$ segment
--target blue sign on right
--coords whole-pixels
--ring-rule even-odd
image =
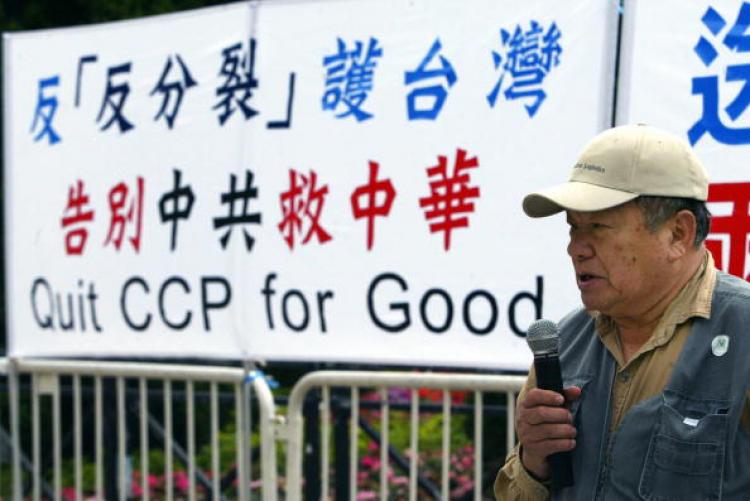
[[[732,25],[727,29],[728,23],[724,17],[712,7],[709,6],[702,18],[702,24],[709,30],[708,38],[701,36],[693,50],[707,68],[713,68],[716,74],[696,77],[692,78],[692,94],[702,96],[702,115],[690,128],[687,133],[691,145],[695,144],[707,133],[717,141],[724,144],[733,145],[750,144],[750,127],[734,127],[722,121],[719,115],[719,75],[725,66],[724,82],[741,82],[741,88],[732,101],[723,108],[730,121],[735,122],[745,111],[750,103],[750,36],[746,33],[750,24],[750,2],[743,2]],[[714,64],[718,59],[736,64]]]

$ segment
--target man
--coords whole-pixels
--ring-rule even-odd
[[[518,399],[516,423],[520,445],[510,454],[495,483],[495,497],[504,500],[530,500],[557,499],[582,500],[685,499],[750,499],[750,287],[749,283],[716,270],[703,242],[709,230],[710,216],[705,204],[709,187],[704,167],[683,140],[651,127],[639,125],[613,128],[595,137],[584,149],[567,183],[528,195],[523,202],[524,211],[531,217],[545,217],[564,210],[570,231],[568,248],[584,308],[573,312],[560,322],[560,356],[566,397],[536,388],[533,370]],[[557,489],[550,485],[549,454],[571,450],[575,486]]]

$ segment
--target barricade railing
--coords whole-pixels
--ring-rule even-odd
[[[359,410],[360,406],[360,391],[364,388],[372,388],[380,394],[380,462],[379,496],[381,500],[389,499],[388,473],[389,455],[389,388],[409,389],[410,407],[409,481],[408,496],[411,501],[417,499],[419,468],[417,453],[419,449],[418,436],[419,423],[420,389],[442,390],[442,437],[440,499],[449,500],[451,424],[451,391],[473,391],[474,423],[474,500],[482,499],[482,476],[484,395],[488,393],[500,393],[505,395],[507,453],[515,445],[514,417],[515,394],[522,388],[525,376],[398,372],[319,371],[305,375],[294,387],[290,395],[285,426],[279,438],[286,443],[286,499],[292,501],[301,500],[304,480],[303,475],[303,407],[308,394],[314,390],[320,390],[322,397],[320,406],[321,416],[320,499],[329,500],[330,454],[329,453],[331,388],[348,388],[350,393],[349,442],[349,471],[344,473],[348,475],[349,494],[337,493],[336,499],[357,499]]]
[[[332,388],[347,389],[348,448],[348,471],[340,466],[336,475],[348,475],[347,488],[335,494],[337,499],[357,499],[359,426],[366,403],[359,398],[368,387],[377,394],[379,411],[380,499],[388,499],[389,431],[390,408],[397,405],[388,397],[391,389],[409,390],[409,410],[408,499],[417,499],[418,483],[424,487],[418,462],[421,390],[442,391],[442,437],[440,487],[429,490],[433,498],[449,499],[452,392],[470,392],[473,412],[473,439],[474,499],[482,499],[483,420],[486,413],[485,394],[504,395],[505,440],[508,451],[514,446],[514,399],[526,378],[522,376],[399,372],[319,371],[300,378],[289,396],[286,418],[278,415],[265,375],[252,367],[243,368],[155,363],[0,358],[0,374],[7,374],[8,401],[7,412],[0,412],[0,450],[10,450],[10,499],[62,499],[64,462],[67,469],[67,485],[76,500],[83,499],[84,441],[90,458],[93,449],[94,488],[87,491],[98,499],[150,498],[150,453],[155,449],[149,438],[156,436],[163,452],[163,499],[175,498],[175,454],[187,472],[186,499],[251,499],[274,501],[278,496],[276,441],[286,444],[286,500],[302,500],[303,474],[303,405],[312,390],[320,390],[320,499],[330,499],[331,457],[330,449]],[[222,482],[220,463],[220,394],[229,396],[234,414],[235,477]],[[210,449],[210,468],[197,468],[198,435],[203,435],[203,446]],[[252,435],[256,432],[259,451],[259,478],[253,483]],[[196,430],[196,403],[199,399],[205,429],[207,413],[209,429]],[[139,461],[140,479],[129,470],[133,456]],[[161,393],[161,402],[148,408],[155,392]],[[233,483],[237,487],[230,496],[224,493]],[[228,416],[226,404],[221,406],[225,424]],[[257,401],[257,412],[251,412],[251,401]],[[161,419],[153,416],[151,411],[161,411]],[[175,428],[184,430],[176,439]],[[175,426],[177,415],[185,419]],[[0,483],[4,477],[0,460]],[[0,492],[9,491],[6,483]],[[110,471],[105,473],[105,459]]]
[[[132,476],[126,456],[130,444],[138,441],[140,472],[149,473],[149,438],[156,428],[162,441],[164,458],[164,499],[174,499],[174,455],[176,450],[187,469],[187,498],[193,500],[197,497],[196,479],[201,479],[205,489],[200,498],[223,499],[219,457],[221,450],[219,442],[219,388],[231,387],[234,404],[234,447],[236,451],[236,499],[250,499],[252,479],[251,435],[256,428],[260,445],[260,481],[263,501],[275,501],[278,487],[274,430],[276,415],[272,394],[262,373],[251,367],[241,368],[149,363],[29,359],[0,359],[0,371],[8,376],[12,499],[24,499],[24,484],[31,485],[31,499],[40,499],[45,489],[45,497],[61,498],[63,469],[61,379],[65,378],[66,388],[71,388],[72,396],[67,399],[66,409],[72,408],[72,451],[73,475],[74,499],[82,499],[83,468],[82,447],[84,436],[95,443],[95,497],[105,500],[104,469],[105,447],[117,449],[117,495],[112,497],[123,500],[133,495],[128,490]],[[196,462],[196,385],[208,389],[208,405],[201,405],[201,411],[210,413],[210,477],[197,471]],[[185,415],[183,448],[174,437],[174,385],[184,386],[184,410],[179,415]],[[155,387],[163,393],[161,422],[152,417],[149,408],[149,394]],[[84,412],[83,386],[94,396],[84,399],[94,405],[93,431],[83,426]],[[42,440],[51,434],[52,458],[51,475],[42,464]],[[116,415],[116,439],[104,440],[105,415]],[[149,497],[149,474],[142,474],[134,487],[139,488],[141,500]],[[252,424],[251,395],[258,402],[258,423]],[[21,377],[29,381],[30,393],[22,395]],[[136,402],[139,419],[128,420],[128,411],[135,407]],[[128,423],[138,420],[138,431],[130,434]],[[31,453],[22,453],[22,442],[30,445]],[[47,409],[44,420],[40,418],[42,407]],[[51,397],[51,405],[44,405],[45,397]],[[43,428],[42,421],[51,427],[51,431]],[[0,431],[9,424],[0,422]]]

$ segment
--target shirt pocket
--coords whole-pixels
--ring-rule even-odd
[[[729,406],[728,401],[692,398],[667,389],[663,394],[663,401],[657,422],[652,433],[639,484],[639,494],[642,499],[658,501],[691,499],[700,500],[720,500]]]

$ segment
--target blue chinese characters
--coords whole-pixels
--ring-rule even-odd
[[[60,83],[65,73],[36,77],[38,93],[31,120],[30,141],[54,146],[65,133],[55,121],[63,113],[84,113],[91,108],[80,104],[96,98],[95,123],[100,132],[121,136],[137,128],[148,135],[153,130],[136,121],[144,116],[142,99],[150,99],[149,113],[153,124],[174,132],[181,125],[180,114],[188,101],[187,113],[202,113],[223,128],[233,119],[238,125],[264,114],[265,128],[273,130],[291,129],[296,87],[310,88],[310,81],[298,82],[298,73],[292,68],[283,68],[283,61],[257,67],[265,75],[272,67],[271,76],[263,76],[264,88],[262,94],[256,68],[259,41],[252,37],[246,41],[226,41],[217,46],[210,65],[201,64],[202,55],[170,50],[165,55],[153,55],[157,65],[128,60],[109,62],[107,54],[80,54],[71,73],[73,106],[67,107]],[[563,47],[559,44],[563,34],[554,20],[546,26],[531,19],[526,30],[518,23],[513,30],[499,29],[501,48],[486,47],[492,59],[472,59],[474,73],[497,81],[488,94],[484,88],[458,88],[459,72],[464,70],[456,56],[455,47],[439,37],[428,38],[417,46],[422,51],[399,62],[398,78],[403,84],[394,86],[393,74],[380,76],[380,66],[386,52],[379,38],[374,36],[347,41],[337,36],[334,50],[322,49],[313,59],[322,70],[323,91],[316,90],[309,104],[326,115],[355,124],[370,121],[377,114],[368,98],[374,89],[376,77],[385,80],[380,106],[387,100],[405,103],[407,121],[437,121],[452,92],[470,92],[472,101],[487,102],[492,109],[502,97],[508,101],[521,100],[529,117],[534,118],[546,98],[545,79],[560,64]],[[737,22],[724,39],[726,46],[742,53],[750,46],[739,26],[748,21],[750,8],[746,3]],[[694,82],[697,91],[703,94],[707,104],[717,101],[716,77],[705,77]],[[709,105],[695,132],[697,138],[707,131],[723,137],[718,118],[712,118]],[[750,100],[750,89],[742,91],[728,111],[732,118],[742,113]],[[750,81],[750,73],[743,64],[728,68],[727,80]],[[696,50],[708,66],[716,56],[710,43],[703,38]],[[704,22],[715,34],[727,24],[711,9]],[[394,61],[388,60],[382,71],[394,70]],[[202,85],[210,88],[196,91]]]
[[[372,118],[373,114],[363,110],[362,106],[373,86],[374,73],[377,61],[384,54],[376,38],[370,38],[366,51],[364,44],[360,41],[356,41],[352,50],[348,51],[344,40],[337,38],[337,53],[323,57],[323,64],[326,69],[326,90],[322,99],[322,109],[336,112],[340,109],[344,109],[337,114],[335,118],[345,118],[349,116],[354,116],[358,122]]]
[[[33,136],[35,130],[39,129],[39,132],[33,137],[36,143],[46,136],[50,145],[60,142],[61,138],[57,132],[53,129],[52,124],[58,105],[58,103],[56,95],[48,95],[46,89],[59,86],[59,75],[39,80],[38,97],[30,132]]]
[[[701,95],[702,103],[701,117],[689,128],[687,135],[692,146],[707,133],[718,142],[731,145],[750,144],[750,128],[730,127],[722,121],[719,115],[719,75],[693,77],[692,82],[692,95]],[[729,28],[720,43],[713,43],[702,35],[693,50],[706,68],[711,67],[719,56],[718,47],[729,55],[742,55],[750,53],[750,35],[746,34],[750,21],[750,3],[744,2],[741,6],[734,24]],[[750,64],[731,64],[726,66],[725,82],[741,82],[741,87],[735,98],[723,109],[730,120],[734,122],[742,115],[750,103]],[[712,7],[708,7],[701,20],[716,42],[727,24],[724,18]]]
[[[413,88],[407,96],[407,111],[409,120],[424,119],[435,120],[444,105],[448,92],[445,85],[436,84]],[[443,47],[438,37],[432,45],[427,54],[416,69],[412,71],[406,71],[404,80],[406,85],[412,85],[425,80],[433,80],[443,78],[448,88],[452,87],[456,82],[458,78],[451,63],[443,56],[439,56],[439,67],[430,69],[428,67]],[[431,101],[431,106],[422,108],[420,102],[425,102],[425,98]]]
[[[504,28],[500,30],[502,46],[501,52],[492,51],[495,69],[502,67],[502,72],[495,86],[487,97],[490,106],[494,107],[507,78],[509,82],[505,87],[503,94],[507,100],[523,99],[530,102],[525,107],[529,116],[533,118],[547,95],[542,86],[546,77],[552,69],[560,64],[560,57],[563,51],[559,41],[562,35],[554,21],[545,31],[538,21],[531,20],[529,29],[525,31],[518,24],[512,34]]]

